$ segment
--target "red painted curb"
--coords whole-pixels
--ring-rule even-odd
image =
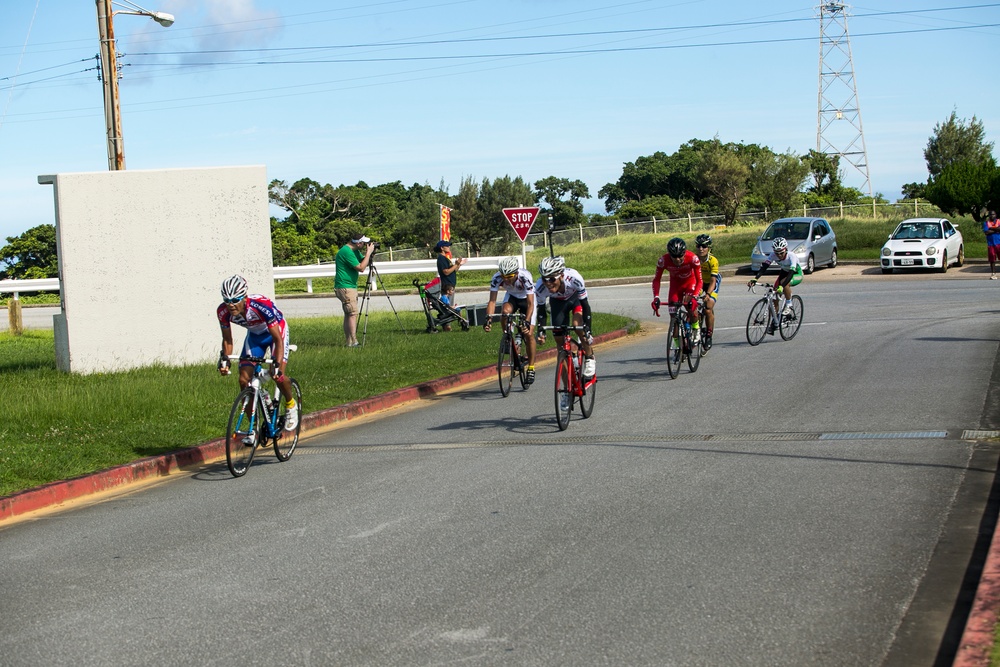
[[[990,655],[994,642],[994,633],[1000,608],[1000,531],[995,531],[979,582],[973,604],[953,663],[953,667],[988,667],[990,663]]]
[[[153,456],[67,480],[57,481],[0,498],[0,522],[29,512],[54,506],[67,501],[156,477],[162,477],[187,467],[196,467],[225,456],[225,439],[221,438],[197,446],[166,454]],[[447,390],[486,379],[497,373],[494,365],[480,368],[413,385],[368,398],[308,414],[303,417],[303,431],[357,418],[408,402],[435,396]],[[595,337],[595,343],[607,342],[627,336],[627,330],[621,329]],[[536,360],[543,360],[556,356],[555,348],[537,354]]]

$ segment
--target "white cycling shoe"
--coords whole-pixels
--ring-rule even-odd
[[[593,377],[596,373],[596,363],[595,359],[585,359],[583,369],[583,375],[588,378]]]
[[[293,431],[297,428],[299,421],[299,416],[298,414],[299,410],[297,404],[296,407],[288,409],[285,416],[285,421],[284,430],[289,431]]]

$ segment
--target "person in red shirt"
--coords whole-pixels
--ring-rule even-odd
[[[659,318],[661,280],[663,272],[667,271],[669,275],[669,283],[667,301],[669,313],[673,313],[677,305],[684,304],[692,314],[695,343],[700,342],[700,333],[697,312],[697,304],[693,302],[694,297],[702,291],[703,283],[700,260],[696,254],[688,250],[683,239],[676,237],[667,242],[667,253],[659,257],[652,285],[654,299],[651,305],[655,314]]]

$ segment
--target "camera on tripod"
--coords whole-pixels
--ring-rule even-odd
[[[379,250],[381,246],[380,242],[374,240],[370,242],[373,247],[373,251],[377,251]]]

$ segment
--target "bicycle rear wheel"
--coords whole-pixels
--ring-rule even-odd
[[[560,431],[566,430],[569,424],[574,398],[572,391],[573,373],[570,357],[562,349],[558,356],[555,380],[555,393],[554,391],[556,419]]]
[[[668,327],[667,343],[666,350],[668,371],[671,378],[675,378],[678,376],[683,356],[682,351],[682,326],[679,320],[675,317],[671,317],[670,323]]]
[[[780,319],[779,331],[782,338],[787,341],[792,339],[798,331],[801,325],[804,312],[804,308],[802,300],[798,295],[794,295],[788,302],[787,307],[791,309],[791,313],[787,315],[782,315]]]
[[[701,331],[701,352],[702,356],[707,355],[712,346],[710,337],[706,335],[707,328],[706,321],[705,311],[702,310],[699,320]]]
[[[580,409],[583,418],[589,418],[592,414],[596,393],[596,379],[588,385],[583,374],[585,362],[585,358],[581,350],[578,354],[579,366],[577,378],[578,386],[582,389],[583,393],[579,398]]]
[[[700,340],[696,345],[693,341],[693,330],[687,331],[686,343],[688,351],[687,355],[687,362],[689,369],[692,373],[696,372],[699,366],[702,354],[702,346]]]
[[[503,333],[501,338],[497,366],[498,377],[502,396],[507,397],[510,393],[514,372],[511,348],[511,338],[507,333]]]
[[[264,413],[253,405],[256,395],[253,388],[247,387],[240,392],[232,407],[227,427],[226,444],[226,451],[227,463],[231,474],[235,477],[243,476],[247,471],[252,461],[257,446],[265,436],[262,421],[259,416]]]
[[[285,418],[287,410],[283,397],[278,399],[278,409],[277,432],[274,439],[274,448],[275,454],[279,461],[286,461],[290,459],[297,445],[301,429],[303,414],[301,392],[300,386],[295,379],[291,379],[292,389],[297,406],[299,420],[294,430],[290,431],[284,430]]]
[[[770,319],[770,313],[767,297],[763,297],[752,306],[747,322],[746,329],[746,336],[748,343],[752,346],[756,346],[762,341],[766,334],[766,330]]]

